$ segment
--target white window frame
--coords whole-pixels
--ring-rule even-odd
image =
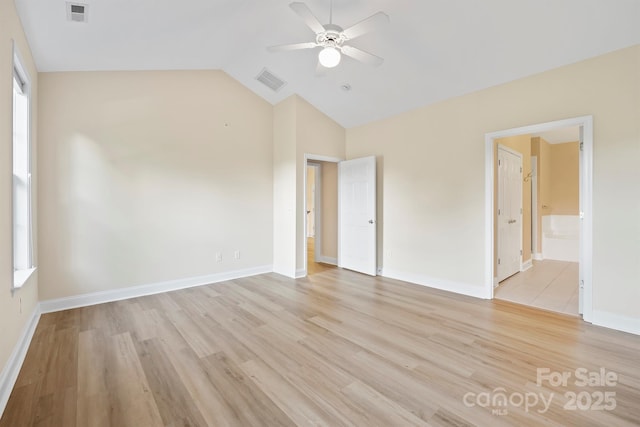
[[[12,292],[22,287],[36,270],[34,251],[33,224],[33,213],[32,168],[33,164],[32,159],[32,141],[31,137],[32,113],[31,82],[31,78],[25,67],[15,42],[14,41],[13,46],[12,105],[12,141],[11,148],[12,170],[14,165],[13,151],[15,142],[13,132],[14,121],[13,112],[13,91],[14,79],[18,80],[21,84],[22,93],[27,97],[27,127],[26,131],[27,147],[27,246],[27,268],[16,268],[15,251],[16,228],[15,211],[13,207],[15,198],[15,184],[12,184],[12,253],[12,263],[14,271],[12,285]],[[12,171],[12,180],[16,180]]]

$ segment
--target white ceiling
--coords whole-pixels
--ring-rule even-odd
[[[269,102],[276,103],[295,92],[345,127],[353,127],[418,107],[640,43],[640,0],[334,0],[334,23],[345,28],[380,10],[389,14],[391,22],[386,28],[353,40],[351,44],[385,58],[384,65],[374,68],[348,58],[322,78],[315,75],[317,50],[267,53],[266,46],[314,40],[314,35],[288,6],[291,0],[88,0],[88,23],[67,22],[65,0],[15,0],[39,71],[186,69],[222,69]],[[264,66],[288,84],[276,94],[254,79]],[[328,20],[329,0],[304,1],[324,24]],[[348,93],[340,88],[347,82],[353,88]]]

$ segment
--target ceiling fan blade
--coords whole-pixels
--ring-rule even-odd
[[[303,42],[305,43],[286,44],[267,47],[267,50],[271,52],[286,51],[314,48],[318,46],[316,42]]]
[[[383,12],[379,12],[363,20],[344,30],[343,30],[342,34],[348,39],[353,39],[360,36],[364,34],[375,30],[389,23],[390,21],[389,16]]]
[[[341,49],[344,54],[363,63],[375,66],[379,66],[384,62],[383,58],[374,55],[357,48],[347,45],[341,47]]]
[[[288,6],[295,12],[300,16],[308,27],[316,34],[324,32],[325,28],[313,14],[306,4],[301,2],[293,2]]]

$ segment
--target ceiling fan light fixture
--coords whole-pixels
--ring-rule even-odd
[[[336,66],[340,63],[341,58],[341,54],[335,47],[327,46],[321,50],[318,56],[321,65],[327,68],[332,68]]]

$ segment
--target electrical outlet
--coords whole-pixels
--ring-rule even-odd
[[[234,253],[234,256],[235,260],[239,260],[240,258],[240,250],[236,250]]]
[[[216,262],[220,263],[221,261],[222,263],[222,253],[220,252],[216,252],[215,255]]]

